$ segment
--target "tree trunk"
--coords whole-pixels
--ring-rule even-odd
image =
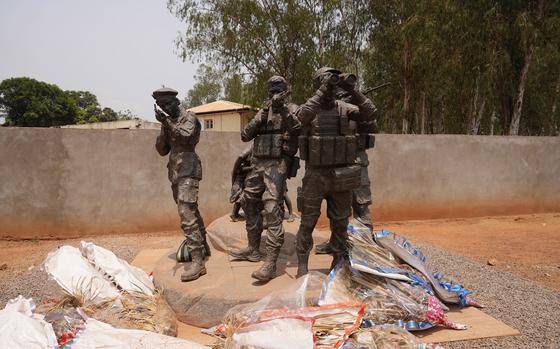
[[[445,116],[446,110],[444,101],[442,99],[441,106],[441,114],[440,125],[440,129],[438,133],[444,134],[445,132]]]
[[[518,135],[522,110],[526,79],[531,63],[533,54],[535,50],[537,35],[536,29],[528,46],[527,52],[525,53],[523,66],[520,73],[517,93],[514,102],[514,110],[513,110],[511,122],[509,130],[509,135]],[[541,21],[543,13],[544,4],[544,0],[539,0],[539,11],[536,20],[537,25]]]
[[[559,74],[555,88],[555,93],[553,97],[553,101],[551,109],[550,120],[550,126],[549,135],[554,136],[560,136],[559,130],[558,129],[558,125],[555,117],[557,109],[558,95],[559,97],[560,91],[560,74]]]
[[[410,89],[411,91],[410,83],[410,69],[409,44],[407,39],[404,43],[403,56],[403,84],[404,88],[403,105],[402,133],[405,134],[409,133],[409,117],[410,109],[409,111],[410,103]]]
[[[423,92],[422,97],[422,102],[421,119],[420,132],[421,134],[425,134],[425,130],[426,114],[426,94],[427,93]]]
[[[528,71],[531,63],[533,52],[534,54],[534,47],[535,46],[531,45],[528,51],[525,55],[524,59],[524,63],[520,74],[518,87],[516,96],[514,102],[514,108],[513,112],[510,126],[509,131],[509,135],[518,135],[522,110],[523,101],[525,89],[525,85]]]
[[[472,135],[476,135],[479,133],[480,125],[484,111],[486,102],[486,98],[483,98],[483,99],[480,106],[476,112],[476,115],[473,121],[471,132]]]
[[[475,127],[478,108],[479,85],[480,78],[480,74],[477,75],[475,86],[475,91],[469,117],[469,121],[468,119],[466,134],[471,134],[472,136]]]

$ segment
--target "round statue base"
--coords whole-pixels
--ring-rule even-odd
[[[299,219],[292,222],[284,222],[285,234],[285,241],[277,265],[277,277],[267,283],[261,283],[251,277],[251,273],[259,268],[263,262],[236,261],[226,253],[231,249],[242,247],[246,245],[245,221],[231,222],[229,216],[224,216],[211,223],[207,228],[209,240],[212,250],[212,256],[208,258],[206,264],[207,274],[197,280],[189,282],[180,282],[180,276],[184,268],[184,263],[176,263],[174,249],[159,260],[154,269],[154,281],[156,286],[164,290],[165,298],[176,313],[179,320],[190,325],[201,327],[209,327],[220,323],[227,311],[238,304],[251,303],[259,300],[268,294],[294,282],[296,278],[297,268],[297,256],[295,250],[295,235],[299,226]],[[328,273],[332,257],[328,255],[316,255],[312,253],[309,262],[309,270]],[[329,232],[317,230],[314,236],[315,244],[327,241]],[[264,256],[266,230],[262,238],[261,251]]]

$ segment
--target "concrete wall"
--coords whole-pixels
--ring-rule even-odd
[[[386,220],[484,216],[544,212],[560,212],[560,137],[524,137],[441,135],[430,136],[410,135],[378,135],[376,141],[376,147],[371,153],[370,177],[373,181],[374,197],[373,214],[379,219]]]
[[[29,238],[64,237],[121,232],[138,232],[172,230],[178,229],[178,217],[167,178],[166,159],[158,156],[154,148],[156,130],[91,130],[24,128],[0,128],[0,237]],[[543,212],[560,212],[560,137],[503,137],[378,135],[375,149],[370,153],[374,198],[373,212],[375,220],[415,219]],[[236,157],[246,145],[239,141],[239,133],[217,132],[203,132],[198,149],[203,162],[203,179],[200,190],[200,208],[207,223],[229,211],[230,170]],[[304,170],[289,183],[290,195],[294,196]]]

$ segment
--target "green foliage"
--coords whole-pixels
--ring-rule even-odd
[[[264,82],[273,74],[283,75],[291,83],[293,101],[300,104],[313,93],[312,80],[313,72],[322,65],[329,65],[361,76],[361,87],[370,87],[386,81],[394,83],[389,87],[378,91],[373,97],[379,109],[379,126],[383,132],[553,135],[557,135],[560,127],[560,56],[560,2],[540,0],[475,0],[471,1],[437,0],[406,1],[402,0],[328,0],[317,2],[302,0],[168,0],[168,8],[187,25],[185,32],[176,42],[183,60],[188,57],[209,62],[228,77],[239,76],[239,81],[231,81],[237,88],[225,87],[226,94],[241,91],[244,103],[259,105],[265,97]]]
[[[117,113],[113,109],[106,107],[102,108],[99,104],[96,96],[89,91],[64,91],[55,85],[25,77],[6,79],[0,83],[0,109],[5,110],[6,115],[5,126],[47,127],[74,124],[79,124],[133,119],[134,115],[129,110]]]
[[[116,116],[118,120],[139,120],[140,118],[132,113],[132,111],[128,109],[118,111]]]
[[[243,103],[243,83],[240,75],[234,73],[230,78],[226,79],[224,86],[224,96],[225,100],[238,103]]]
[[[57,86],[25,77],[6,79],[0,83],[0,105],[7,111],[6,122],[6,126],[23,126],[46,127],[70,124],[74,122],[78,109],[74,100],[70,98],[66,93]]]
[[[76,123],[81,124],[101,122],[107,122],[121,120],[130,120],[134,118],[134,116],[130,110],[116,112],[112,109],[108,107],[101,107],[98,102],[97,97],[89,91],[66,91],[67,95],[72,99],[73,99],[78,109],[76,116]]]
[[[195,78],[196,82],[192,89],[188,91],[183,103],[185,107],[189,108],[208,103],[218,100],[221,96],[221,77],[220,73],[209,66],[203,64],[199,66]]]
[[[232,102],[249,104],[252,102],[247,100],[246,96],[253,96],[258,95],[260,99],[261,90],[256,94],[252,94],[253,81],[246,83],[239,74],[230,74],[222,69],[218,69],[202,64],[199,67],[195,76],[195,83],[192,89],[188,91],[186,96],[182,103],[185,107],[190,108],[215,101],[219,99],[224,99]],[[260,100],[255,103],[262,103]]]

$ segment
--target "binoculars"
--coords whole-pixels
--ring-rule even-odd
[[[332,85],[337,85],[344,84],[352,86],[355,86],[357,79],[356,75],[348,73],[338,74],[331,72],[329,72],[328,79],[328,83]]]

